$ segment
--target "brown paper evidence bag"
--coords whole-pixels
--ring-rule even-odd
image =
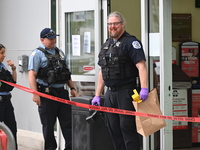
[[[154,133],[162,128],[166,126],[166,123],[164,119],[157,118],[153,118],[140,116],[136,116],[136,120],[137,132],[143,136],[146,137]],[[159,102],[158,100],[157,91],[155,87],[154,89],[150,91],[148,97],[146,101],[140,103],[136,102],[133,101],[133,104],[136,110],[136,112],[147,113],[147,114],[162,115],[162,111],[161,113]]]

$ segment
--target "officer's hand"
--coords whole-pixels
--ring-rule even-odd
[[[7,60],[8,67],[9,65],[12,69],[13,70],[17,69],[16,68],[16,67],[13,62],[12,60]]]
[[[38,95],[33,94],[33,97],[32,98],[35,103],[39,106],[41,105],[41,103],[40,96]]]
[[[75,89],[72,89],[71,92],[71,97],[76,97],[77,95],[77,93]]]
[[[7,64],[12,67],[14,64],[12,60],[7,60]]]
[[[97,103],[99,107],[100,105],[100,97],[99,96],[95,96],[92,101],[92,105],[95,105]]]
[[[146,88],[141,88],[140,92],[139,96],[140,94],[140,98],[143,102],[144,101],[148,98],[148,89]]]

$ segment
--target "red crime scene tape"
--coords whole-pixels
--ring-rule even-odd
[[[145,117],[158,118],[172,120],[180,121],[193,122],[200,122],[200,118],[196,117],[183,117],[169,116],[157,115],[144,113],[132,111],[120,109],[113,108],[100,106],[97,106],[85,104],[64,99],[53,96],[39,92],[23,86],[16,84],[1,80],[0,81],[10,85],[27,92],[41,96],[49,99],[54,100],[59,102],[84,108],[89,109],[95,110],[112,113],[128,115],[141,116]]]

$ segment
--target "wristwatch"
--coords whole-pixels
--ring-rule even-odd
[[[73,87],[71,88],[69,89],[71,90],[77,90]]]

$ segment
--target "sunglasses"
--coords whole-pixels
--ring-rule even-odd
[[[52,30],[50,30],[49,33],[45,34],[42,38],[47,38],[51,36],[57,34]]]

